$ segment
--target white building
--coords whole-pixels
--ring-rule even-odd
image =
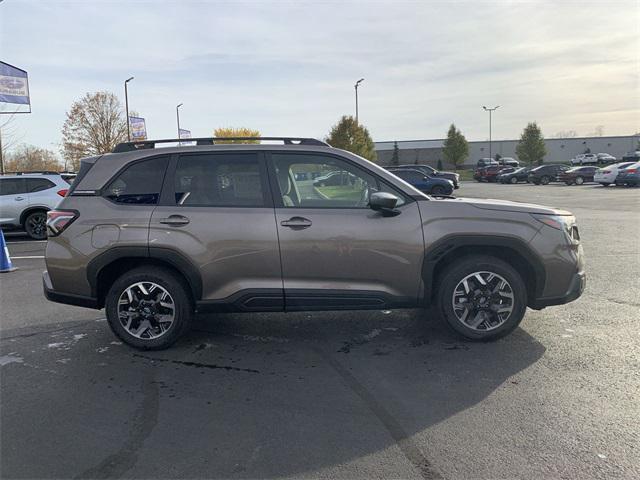
[[[544,163],[564,163],[579,154],[586,153],[608,153],[619,159],[628,152],[640,149],[640,135],[631,135],[629,136],[616,136],[557,138],[545,139],[547,154],[544,159]],[[400,164],[414,164],[419,163],[437,166],[438,160],[442,160],[444,169],[453,167],[446,163],[442,154],[444,139],[418,140],[398,141]],[[489,157],[489,141],[469,141],[469,156],[466,160],[464,166],[469,167],[475,165],[478,159]],[[504,157],[512,157],[518,159],[515,151],[518,140],[493,140],[491,146],[492,156],[499,154]],[[374,142],[375,144],[379,164],[386,165],[391,163],[395,141]]]

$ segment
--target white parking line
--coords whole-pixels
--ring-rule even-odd
[[[20,259],[43,259],[46,257],[44,256],[11,256],[12,261],[13,260]]]

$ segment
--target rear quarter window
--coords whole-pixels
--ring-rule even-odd
[[[129,166],[115,177],[104,191],[104,196],[113,202],[123,204],[154,205],[158,203],[165,173],[168,161],[168,157],[164,156],[141,161],[134,163]]]
[[[43,191],[51,188],[57,186],[53,182],[45,178],[26,178],[27,185],[27,189],[29,193],[33,193]]]

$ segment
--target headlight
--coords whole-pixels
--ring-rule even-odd
[[[572,215],[555,215],[535,214],[531,214],[535,219],[546,225],[558,230],[563,230],[569,232],[571,231],[571,227],[575,224],[575,217]]]

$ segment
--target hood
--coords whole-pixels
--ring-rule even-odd
[[[536,214],[559,215],[572,215],[570,212],[552,207],[538,205],[511,201],[492,199],[458,198],[453,201],[459,201],[480,209],[489,210],[514,212]]]

